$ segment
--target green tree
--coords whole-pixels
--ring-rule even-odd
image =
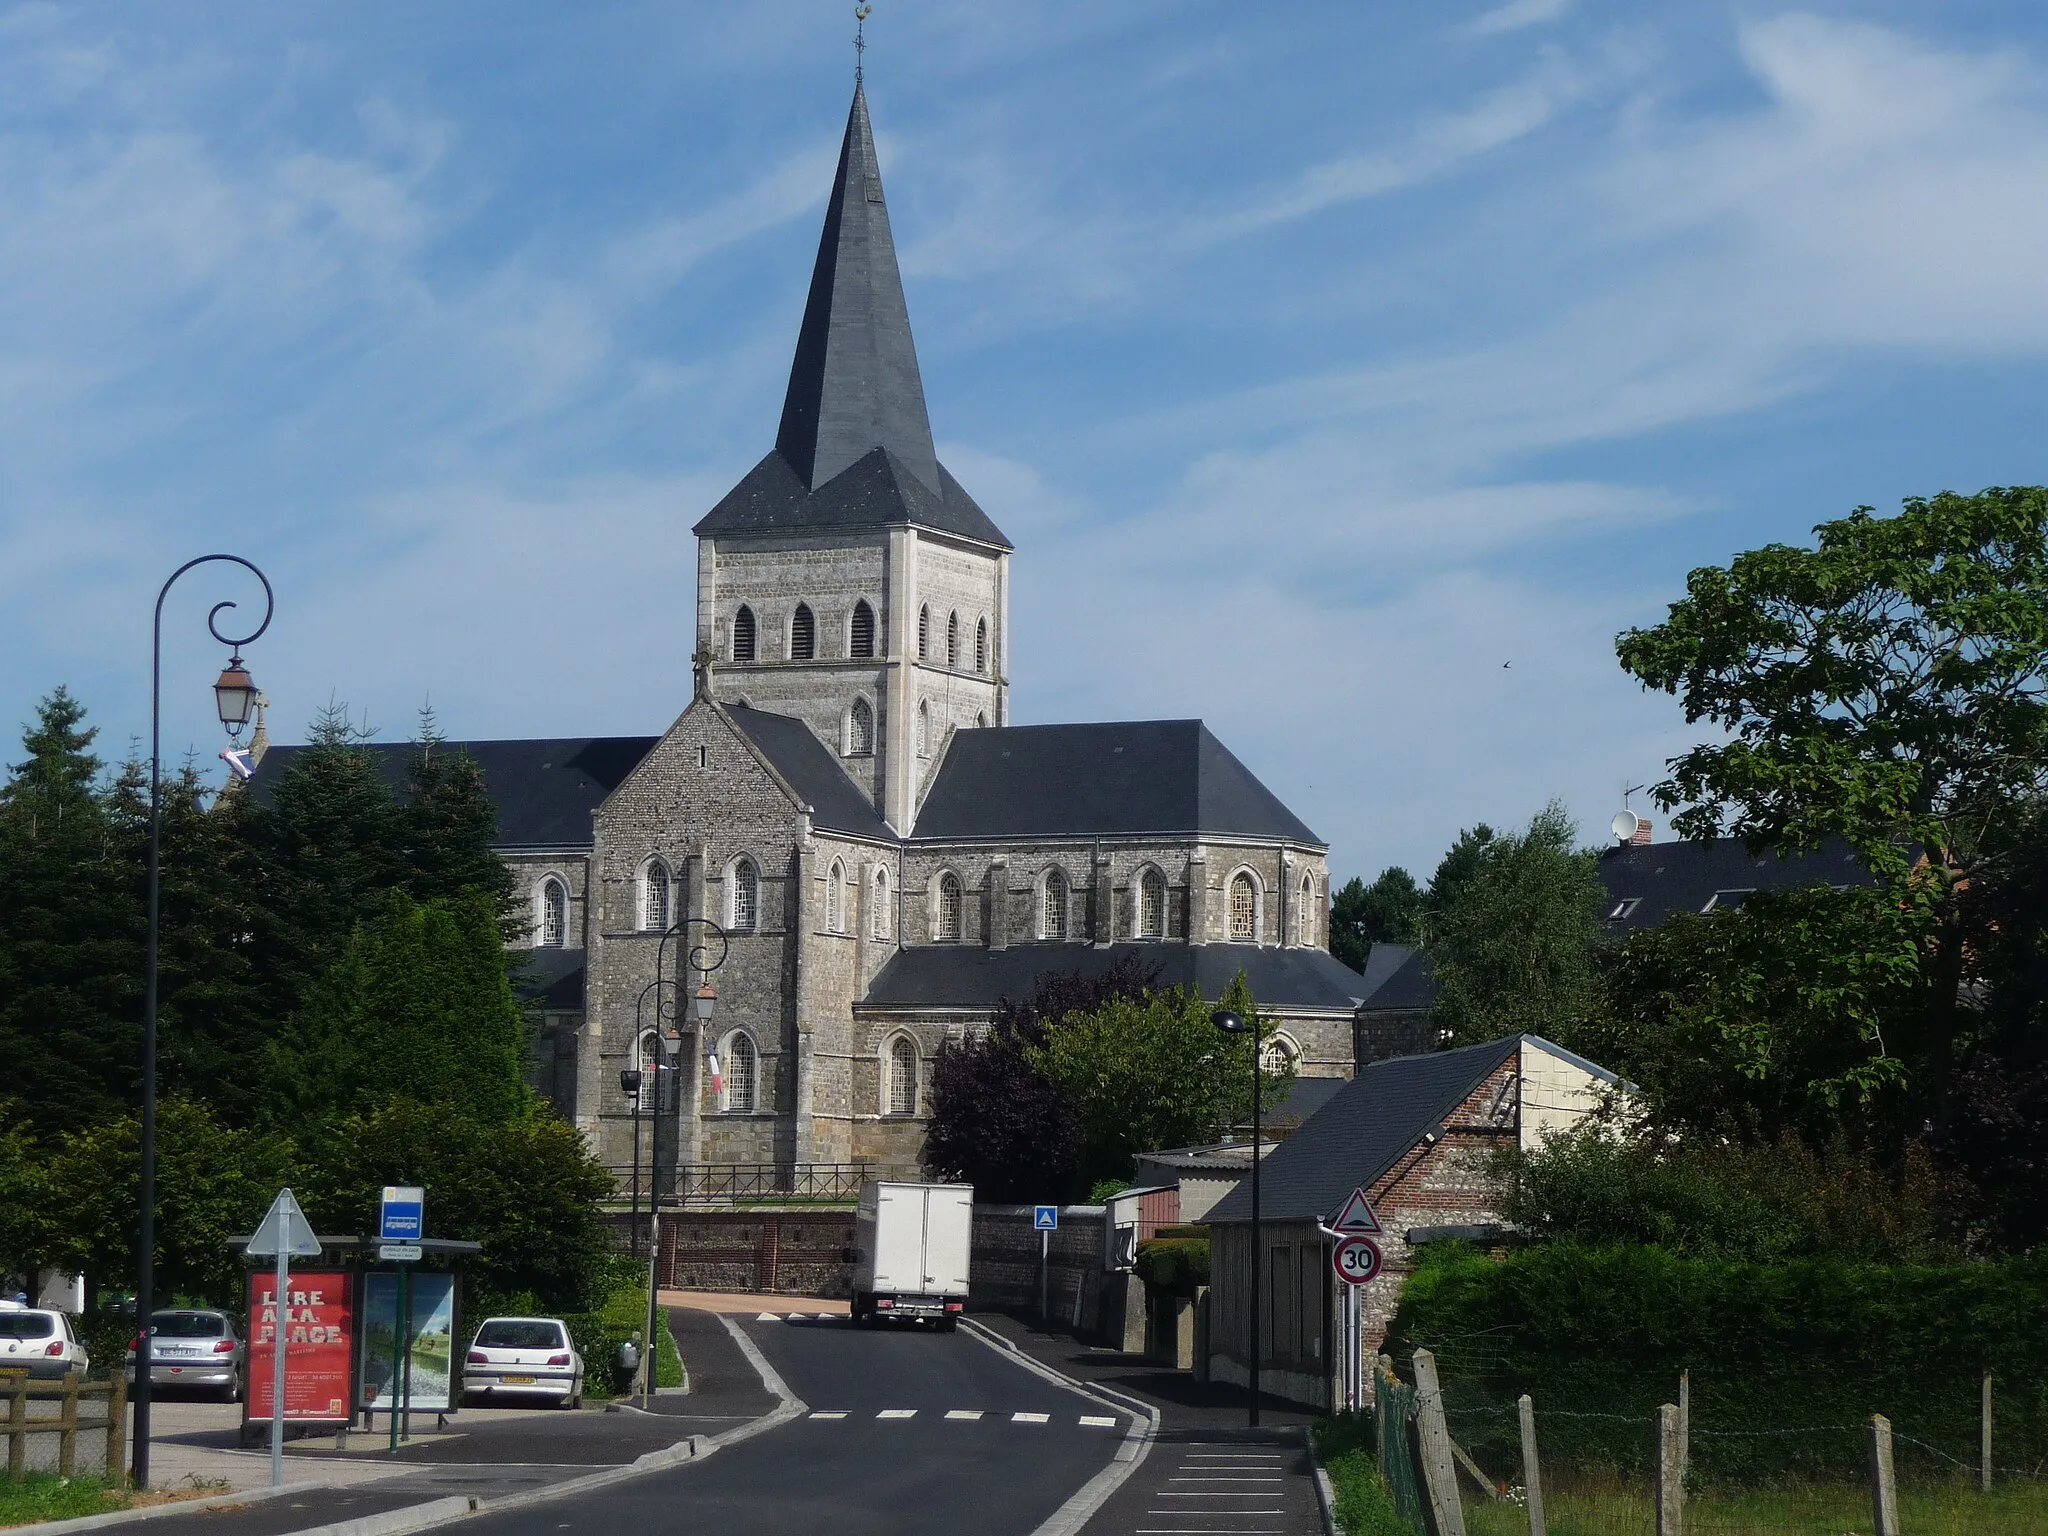
[[[1594,947],[1604,892],[1595,872],[1596,855],[1576,847],[1576,827],[1555,801],[1534,817],[1524,834],[1493,835],[1486,827],[1462,834],[1432,883],[1429,941],[1439,992],[1433,1015],[1456,1043],[1467,1044],[1524,1032],[1568,1039],[1581,1030],[1599,1003]]]
[[[535,1103],[523,1080],[527,1045],[525,1023],[510,988],[493,903],[483,892],[421,904],[394,890],[376,917],[358,930],[342,955],[310,989],[286,1036],[279,1076],[294,1085],[292,1097],[300,1116],[365,1111],[402,1098],[446,1110],[490,1125],[530,1116]]]
[[[157,1128],[156,1280],[164,1297],[187,1296],[225,1305],[236,1301],[241,1267],[226,1240],[252,1231],[278,1190],[291,1182],[294,1169],[292,1144],[283,1137],[228,1127],[203,1104],[169,1096],[160,1103]],[[42,1182],[43,1216],[52,1230],[47,1261],[117,1286],[136,1273],[135,1221],[140,1179],[140,1117],[131,1113],[105,1124],[69,1134],[50,1152]]]
[[[500,832],[496,808],[487,790],[482,769],[465,750],[446,748],[430,709],[422,709],[418,735],[408,762],[405,792],[397,815],[402,857],[409,893],[420,901],[482,895],[489,899],[503,921],[511,918],[514,902],[514,878],[494,847]]]
[[[1907,500],[1899,516],[1881,519],[1866,507],[1816,527],[1814,548],[1773,545],[1739,555],[1727,566],[1696,569],[1663,623],[1618,637],[1621,665],[1646,685],[1678,696],[1689,722],[1711,724],[1718,737],[1673,760],[1655,795],[1687,837],[1731,832],[1758,848],[1806,850],[1832,834],[1847,838],[1901,899],[1927,915],[1925,993],[1916,1042],[1893,1042],[1896,1055],[1920,1059],[1937,1114],[1944,1114],[1963,1020],[1956,1002],[1969,971],[1965,918],[1954,896],[1996,829],[2043,791],[2048,769],[2048,489],[2024,487]]]
[[[138,1098],[143,924],[131,841],[109,810],[83,706],[61,687],[42,701],[23,739],[25,759],[12,765],[0,795],[0,931],[0,1062],[6,1063],[6,1084],[43,1137],[106,1122]]]
[[[1355,876],[1332,897],[1329,944],[1335,957],[1354,970],[1363,971],[1373,945],[1380,943],[1419,944],[1426,899],[1410,872],[1400,866],[1388,866],[1370,886]]]

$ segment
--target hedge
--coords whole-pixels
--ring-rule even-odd
[[[1919,1268],[1813,1260],[1771,1265],[1677,1258],[1662,1249],[1553,1244],[1490,1260],[1465,1249],[1425,1264],[1407,1283],[1385,1347],[1405,1372],[1414,1347],[1427,1345],[1439,1359],[1453,1434],[1491,1471],[1510,1476],[1516,1464],[1515,1400],[1524,1391],[1534,1399],[1545,1461],[1638,1473],[1653,1460],[1656,1405],[1676,1400],[1678,1374],[1691,1373],[1692,1465],[1704,1478],[1737,1482],[1787,1474],[1850,1475],[1864,1465],[1863,1425],[1874,1411],[1893,1419],[1902,1466],[1921,1472],[1953,1472],[1976,1461],[1981,1372],[1994,1372],[1996,1463],[2034,1473],[2048,1458],[2048,1259]]]

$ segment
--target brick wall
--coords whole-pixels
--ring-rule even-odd
[[[851,1271],[842,1253],[855,1242],[855,1216],[852,1206],[802,1209],[746,1209],[664,1212],[661,1217],[662,1245],[660,1276],[664,1287],[717,1291],[841,1297],[849,1296]]]

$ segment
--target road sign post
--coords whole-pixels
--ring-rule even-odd
[[[271,1445],[271,1486],[280,1488],[284,1482],[282,1450],[286,1387],[286,1359],[289,1307],[289,1258],[317,1256],[321,1245],[288,1186],[279,1192],[247,1247],[250,1256],[275,1258],[275,1286],[272,1309],[273,1375]],[[144,1336],[138,1373],[154,1370],[154,1332],[150,1319],[144,1319]]]
[[[1337,1279],[1346,1285],[1342,1373],[1345,1404],[1353,1412],[1363,1408],[1364,1374],[1362,1287],[1378,1275],[1384,1259],[1377,1240],[1384,1231],[1363,1185],[1354,1189],[1335,1218],[1321,1229],[1334,1240],[1330,1260]]]
[[[1058,1226],[1058,1206],[1047,1204],[1034,1206],[1034,1226],[1041,1238],[1040,1291],[1040,1315],[1043,1322],[1049,1315],[1049,1236]]]
[[[381,1193],[377,1229],[379,1260],[399,1264],[393,1322],[392,1404],[390,1412],[389,1451],[396,1454],[402,1438],[409,1438],[409,1412],[411,1392],[412,1306],[409,1264],[423,1257],[419,1241],[424,1235],[424,1188],[416,1186],[384,1186]]]

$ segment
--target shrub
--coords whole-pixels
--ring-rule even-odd
[[[1210,1243],[1205,1232],[1201,1237],[1157,1237],[1138,1244],[1134,1269],[1152,1290],[1190,1296],[1210,1279]]]

